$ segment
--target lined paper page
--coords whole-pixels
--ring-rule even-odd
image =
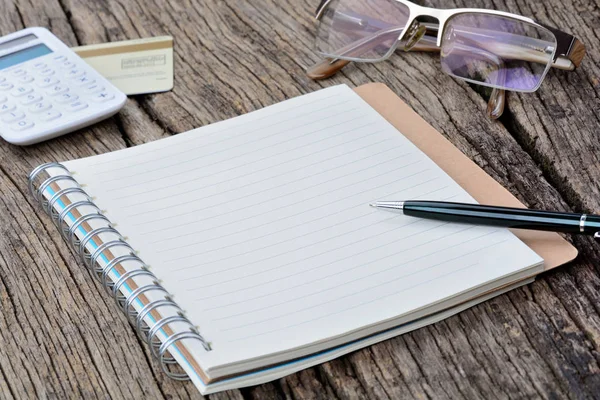
[[[506,230],[421,220],[373,209],[367,204],[376,200],[428,199],[474,202],[468,194],[347,86],[337,86],[275,105],[250,114],[156,142],[105,155],[65,163],[101,207],[156,274],[215,348],[203,358],[204,363],[213,366],[278,352],[335,337],[422,308],[540,263],[542,259]]]

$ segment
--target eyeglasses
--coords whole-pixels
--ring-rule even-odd
[[[533,92],[538,89],[551,67],[566,70],[573,70],[579,66],[585,54],[585,46],[574,36],[538,23],[529,18],[500,11],[477,9],[457,9],[441,10],[420,6],[406,0],[323,0],[317,10],[316,18],[320,21],[316,39],[316,48],[326,59],[306,71],[312,79],[323,79],[329,77],[352,61],[367,62],[378,62],[389,58],[399,46],[406,51],[440,51],[442,70],[453,77],[472,83],[493,88],[488,108],[488,115],[496,119],[502,114],[505,103],[505,90],[521,92]],[[437,18],[438,24],[419,22],[423,17]]]

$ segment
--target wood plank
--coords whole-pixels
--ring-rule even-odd
[[[600,98],[599,0],[560,1],[502,0],[447,1],[443,5],[494,8],[524,14],[578,35],[589,48],[582,67],[576,72],[552,72],[536,94],[510,94],[507,114],[497,123],[484,118],[485,98],[470,86],[441,74],[437,54],[397,54],[385,63],[352,65],[330,80],[315,83],[306,77],[303,70],[318,58],[311,49],[315,27],[312,15],[317,2],[308,0],[212,1],[125,0],[119,1],[49,0],[32,6],[27,0],[17,0],[0,13],[0,34],[5,34],[26,26],[46,26],[70,45],[87,44],[168,34],[175,38],[175,89],[170,93],[133,97],[118,116],[81,132],[26,149],[0,143],[0,389],[6,398],[81,397],[200,398],[192,384],[175,382],[165,378],[107,293],[95,283],[54,231],[54,226],[26,194],[26,174],[39,163],[91,155],[139,144],[251,111],[303,93],[339,83],[358,84],[383,81],[464,152],[529,206],[600,212],[598,145]],[[523,398],[592,398],[600,393],[599,355],[600,341],[599,249],[589,238],[573,238],[582,255],[575,264],[544,276],[533,284],[504,295],[447,320],[266,385],[209,396],[213,398]]]

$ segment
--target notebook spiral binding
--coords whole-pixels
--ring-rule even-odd
[[[107,218],[72,175],[70,171],[60,163],[48,163],[39,166],[30,173],[28,183],[29,192],[51,218],[63,238],[79,256],[82,262],[112,295],[115,300],[142,339],[148,344],[152,354],[160,363],[163,370],[169,377],[178,380],[188,380],[189,376],[184,372],[174,372],[169,368],[177,362],[169,350],[183,340],[198,340],[206,351],[211,351],[210,343],[202,336],[173,299],[170,293],[160,284],[158,278],[149,270],[147,265],[137,256],[135,251],[115,228],[113,223]],[[133,278],[143,276],[150,279],[152,283],[137,287],[125,296],[122,289],[124,285]],[[160,292],[164,298],[154,301],[149,301],[138,311],[133,305],[143,295],[150,292]],[[121,275],[114,282],[110,275],[123,262],[133,262],[138,264],[139,268],[129,270]],[[127,253],[113,258],[102,266],[98,259],[106,252],[118,247],[125,249]],[[98,239],[101,233],[110,233],[119,238],[99,244],[92,252],[87,247],[94,238]],[[147,321],[150,315],[157,315],[156,310],[167,307],[177,311],[176,315],[156,319],[152,316],[153,323],[149,325]],[[43,195],[52,185],[61,181],[68,181],[75,186],[56,191],[47,198]],[[76,233],[86,224],[93,220],[103,222],[105,226],[88,231],[80,238]],[[75,201],[59,209],[56,204],[67,195],[77,193],[83,196],[84,200]],[[35,184],[37,178],[51,168],[64,170],[64,174],[49,176],[36,189]],[[164,334],[166,326],[175,323],[189,325],[187,330]],[[66,220],[75,210],[79,216],[69,225]],[[79,212],[82,207],[92,208],[95,212],[83,214]],[[162,341],[158,334],[162,332],[165,337]]]

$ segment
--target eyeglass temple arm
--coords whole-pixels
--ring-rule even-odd
[[[586,47],[578,38],[570,34],[561,31],[555,28],[546,25],[540,24],[554,34],[557,40],[557,48],[556,52],[557,56],[557,60],[565,59],[572,64],[572,68],[561,68],[564,69],[572,70],[579,67],[586,53]]]

